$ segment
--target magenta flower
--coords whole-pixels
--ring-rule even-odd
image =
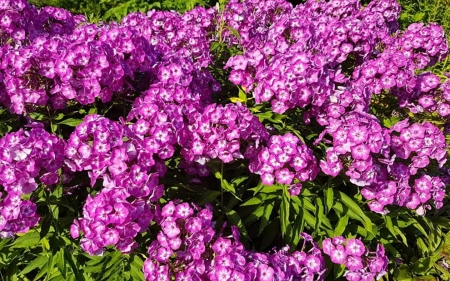
[[[359,240],[354,238],[350,238],[352,239],[347,240],[345,247],[346,253],[349,255],[351,255],[359,257],[365,254],[365,247],[363,243]]]
[[[265,281],[270,281],[274,280],[274,269],[264,264],[262,264],[258,266],[258,280]]]
[[[331,259],[333,263],[339,264],[343,264],[346,260],[347,256],[347,254],[343,245],[337,245],[335,249],[331,251],[330,256]]]

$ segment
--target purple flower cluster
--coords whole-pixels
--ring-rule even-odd
[[[240,41],[225,32],[225,36],[231,43],[236,44],[243,49],[243,53],[230,58],[225,66],[232,69],[229,78],[234,84],[245,86],[246,90],[251,91],[257,103],[270,102],[274,112],[282,113],[291,108],[313,106],[305,113],[305,121],[315,116],[322,125],[328,124],[328,119],[338,118],[347,110],[366,109],[372,93],[354,88],[352,77],[343,73],[345,62],[352,60],[356,67],[376,54],[379,41],[391,41],[389,34],[396,29],[400,6],[394,1],[373,1],[363,9],[358,1],[315,1],[311,0],[294,8],[284,1],[247,1],[243,2],[231,1],[227,6],[224,18],[225,22],[238,31],[242,37]]]
[[[449,51],[443,28],[433,23],[426,26],[422,23],[410,25],[404,32],[398,30],[398,21],[400,7],[396,1],[386,0],[372,1],[363,8],[358,0],[346,1],[315,1],[311,0],[294,8],[284,1],[246,1],[242,3],[238,1],[230,1],[222,19],[241,34],[239,39],[229,32],[223,32],[225,41],[242,49],[242,53],[230,58],[225,67],[231,69],[229,78],[232,83],[242,86],[254,96],[256,103],[269,102],[274,112],[281,113],[293,108],[304,108],[304,118],[307,123],[314,117],[321,125],[328,125],[348,111],[362,111],[367,112],[373,95],[388,90],[398,98],[400,107],[408,107],[414,112],[423,111],[422,105],[434,111],[433,104],[437,103],[437,112],[442,116],[450,115],[450,105],[441,102],[440,95],[433,90],[440,84],[436,76],[428,73],[416,74],[417,71],[435,64],[446,56]],[[348,73],[348,63],[355,67]]]
[[[402,99],[403,106],[408,108],[412,113],[421,113],[425,112],[432,113],[436,112],[440,116],[445,117],[448,123],[450,112],[450,81],[448,78],[444,83],[440,83],[440,78],[431,73],[423,73],[417,77],[417,81],[416,86],[413,92]]]
[[[388,91],[397,97],[401,107],[408,107],[414,112],[422,112],[421,107],[437,112],[442,116],[448,116],[450,107],[446,102],[448,83],[441,84],[437,75],[419,71],[433,65],[447,55],[448,47],[442,27],[435,24],[413,24],[403,32],[398,30],[399,5],[394,1],[379,0],[361,8],[359,1],[309,1],[293,8],[282,1],[267,1],[263,4],[255,1],[231,1],[225,14],[225,22],[243,34],[240,41],[232,34],[224,33],[228,42],[242,49],[242,53],[230,58],[225,67],[231,69],[229,78],[232,83],[242,86],[254,96],[256,103],[269,102],[274,112],[283,113],[290,108],[302,108],[307,124],[313,118],[326,129],[315,143],[322,141],[330,145],[326,153],[326,159],[319,164],[325,174],[336,177],[343,170],[353,184],[363,187],[363,196],[370,201],[369,206],[371,210],[382,213],[386,212],[385,206],[393,204],[410,208],[422,213],[434,202],[435,207],[440,208],[442,204],[444,185],[438,175],[428,176],[434,159],[441,168],[447,157],[445,141],[442,132],[428,123],[413,125],[412,129],[422,126],[429,133],[425,139],[425,132],[407,140],[397,135],[396,128],[409,120],[399,123],[394,131],[383,128],[376,117],[368,114],[372,95]],[[260,174],[264,184],[283,183],[291,184],[294,177],[292,171],[268,164],[271,155],[284,157],[264,148],[259,152],[258,161],[252,160],[250,169]],[[432,177],[427,193],[414,191],[414,181],[423,176]],[[428,138],[437,138],[436,144],[429,143]],[[348,63],[355,67],[348,72]],[[328,133],[333,139],[323,138]]]
[[[322,134],[327,133],[332,136],[332,142],[333,146],[329,147],[326,152],[326,160],[320,160],[320,167],[325,174],[335,177],[346,167],[346,175],[349,176],[351,182],[359,186],[365,186],[369,185],[373,182],[376,175],[375,156],[379,154],[389,158],[389,148],[390,136],[388,131],[380,126],[377,118],[369,114],[353,112],[346,114],[327,128]],[[320,137],[316,142],[321,141]]]
[[[436,208],[441,208],[446,186],[438,176],[429,176],[430,169],[433,165],[442,168],[447,159],[447,147],[443,133],[436,127],[427,121],[422,124],[416,123],[410,125],[408,119],[398,122],[390,130],[382,128],[375,117],[368,114],[355,112],[347,114],[333,124],[328,126],[316,142],[323,141],[333,143],[326,151],[326,160],[320,160],[320,167],[325,174],[335,177],[344,170],[346,175],[353,184],[363,187],[361,192],[365,199],[370,200],[368,206],[373,212],[386,213],[385,206],[393,204],[415,210],[421,215],[430,207],[431,200]],[[332,137],[332,141],[327,140],[324,133],[328,133]],[[417,182],[421,183],[419,188]]]
[[[440,130],[430,123],[426,122],[422,124],[414,123],[410,125],[407,119],[396,124],[391,129],[390,154],[390,158],[378,160],[378,174],[376,180],[369,186],[364,187],[361,192],[366,199],[373,200],[369,203],[369,207],[372,211],[384,213],[384,206],[394,204],[416,210],[418,214],[424,214],[426,210],[431,208],[430,202],[432,202],[436,208],[442,208],[445,191],[445,185],[439,176],[429,176],[429,165],[431,168],[434,160],[437,167],[442,167],[447,159],[447,148],[444,136]]]
[[[119,99],[133,102],[131,111],[118,122],[99,115],[89,115],[77,126],[67,142],[38,128],[9,134],[0,139],[0,237],[9,237],[25,232],[38,223],[39,217],[30,195],[41,184],[49,186],[62,181],[59,171],[63,168],[75,173],[86,171],[94,188],[101,181],[103,188],[87,198],[80,218],[75,219],[71,227],[72,238],[79,238],[82,249],[92,255],[100,255],[110,246],[128,254],[137,247],[136,237],[153,226],[160,229],[150,246],[143,270],[146,280],[323,280],[325,263],[321,251],[310,235],[302,234],[305,243],[300,251],[291,251],[288,247],[269,253],[260,253],[244,249],[236,227],[229,236],[216,229],[211,206],[202,208],[192,203],[170,200],[160,209],[165,187],[158,181],[169,170],[165,163],[170,160],[191,175],[208,176],[208,161],[219,160],[223,163],[248,159],[250,172],[260,175],[263,185],[285,184],[292,196],[299,195],[303,182],[314,180],[319,172],[318,162],[311,149],[297,135],[272,133],[241,103],[213,104],[213,94],[221,91],[221,85],[207,69],[215,62],[209,47],[218,42],[238,50],[224,66],[230,69],[229,80],[252,95],[256,103],[270,103],[273,112],[282,114],[291,109],[298,109],[307,124],[317,121],[324,129],[315,144],[323,142],[327,147],[325,159],[320,161],[320,168],[326,175],[334,177],[343,174],[358,186],[371,211],[386,214],[388,205],[407,207],[422,215],[431,207],[442,208],[448,177],[446,140],[440,129],[427,122],[410,124],[408,119],[399,122],[389,129],[383,128],[376,117],[368,113],[373,94],[389,93],[413,113],[436,112],[443,117],[450,116],[450,80],[442,83],[437,75],[421,71],[447,56],[448,48],[443,29],[435,24],[413,24],[404,31],[398,31],[399,4],[394,0],[376,0],[363,7],[358,0],[309,0],[295,8],[284,0],[231,0],[221,14],[215,9],[196,8],[181,15],[175,12],[131,13],[119,23],[88,24],[84,17],[71,15],[68,11],[49,7],[38,9],[21,0],[0,0],[0,102],[14,113],[26,115],[40,106],[60,110],[69,105],[89,105],[99,100],[104,103]],[[323,240],[323,251],[337,264],[345,264],[347,280],[372,280],[386,273],[388,260],[381,245],[372,253],[359,239],[336,237]]]
[[[4,238],[8,237],[12,237],[17,233],[26,233],[29,229],[37,224],[40,218],[36,211],[36,205],[30,200],[26,199],[22,196],[30,194],[37,189],[39,183],[49,186],[56,184],[60,179],[57,171],[62,167],[64,159],[64,150],[65,142],[61,139],[48,133],[41,128],[33,128],[28,131],[21,130],[17,132],[8,134],[0,139],[0,232],[0,236]]]
[[[292,5],[284,0],[261,1],[251,0],[246,1],[230,0],[224,10],[222,15],[220,15],[219,22],[223,21],[239,33],[239,39],[230,30],[226,29],[222,30],[223,39],[229,44],[238,44],[246,48],[251,45],[255,41],[259,41],[266,36],[269,27],[274,23],[282,19],[286,14],[292,10]]]
[[[0,3],[0,25],[2,29],[2,33],[0,37],[0,45],[4,46],[12,43],[12,46],[20,46],[28,44],[36,38],[40,36],[53,36],[65,34],[70,34],[75,28],[77,24],[85,21],[84,17],[80,15],[73,15],[66,10],[53,7],[46,7],[39,10],[24,0],[2,0]]]
[[[190,99],[186,94],[187,92],[182,89],[176,90],[176,96],[169,95],[168,91],[164,87],[160,87],[153,92],[154,88],[150,90],[141,97],[135,100],[133,107],[128,116],[129,120],[137,119],[137,121],[129,127],[136,138],[136,145],[141,146],[144,151],[148,154],[146,158],[150,160],[156,157],[162,159],[167,159],[173,156],[174,153],[181,143],[185,142],[189,138],[187,130],[188,124],[187,118],[192,118],[202,110],[200,99]]]
[[[428,122],[410,124],[408,118],[395,124],[390,130],[392,135],[391,140],[391,148],[397,157],[403,159],[407,159],[411,157],[410,173],[414,176],[419,168],[425,168],[429,163],[431,159],[435,159],[441,168],[447,160],[447,146],[445,141],[445,137],[440,129]]]
[[[153,211],[150,204],[145,199],[135,199],[123,188],[117,188],[105,188],[93,198],[89,195],[83,208],[83,217],[74,221],[70,230],[72,237],[76,239],[80,236],[82,236],[80,243],[82,249],[91,255],[102,255],[106,246],[114,246],[123,253],[129,253],[138,246],[134,239],[139,232],[146,232],[153,218]]]
[[[245,250],[243,246],[239,241],[239,234],[234,226],[232,236],[225,236],[221,233],[216,233],[212,219],[212,211],[208,206],[203,209],[193,204],[175,202],[171,201],[165,205],[157,216],[157,222],[161,227],[161,231],[157,235],[157,240],[153,241],[148,250],[148,256],[143,269],[146,280],[194,280],[228,281],[233,280],[239,281],[254,280],[264,281],[275,280],[289,280],[293,278],[313,279],[322,280],[324,271],[324,262],[321,251],[308,235],[304,235],[312,245],[309,250],[296,251],[290,254],[288,246],[271,254],[259,253]]]
[[[185,160],[189,161],[193,161],[203,165],[210,160],[218,158],[224,163],[229,163],[235,159],[252,158],[258,150],[261,142],[268,140],[269,135],[266,129],[256,117],[250,113],[249,109],[240,103],[236,104],[231,103],[224,106],[213,104],[204,108],[203,112],[190,115],[190,121],[188,125],[188,137],[184,139],[180,139],[180,143],[183,149],[181,153]]]
[[[136,137],[134,143],[136,147],[141,147],[147,154],[146,159],[167,159],[173,156],[178,149],[181,153],[182,162],[180,167],[189,170],[188,174],[198,174],[204,176],[210,172],[203,165],[211,159],[221,159],[225,164],[235,159],[250,158],[256,154],[261,143],[268,140],[268,132],[256,117],[251,114],[247,107],[241,104],[228,104],[224,106],[215,104],[203,105],[199,101],[206,101],[202,99],[191,99],[182,88],[176,89],[174,94],[169,93],[170,85],[162,87],[153,85],[150,90],[136,100],[128,117],[129,120],[138,120],[129,128]]]
[[[93,114],[86,116],[82,123],[77,126],[75,130],[71,135],[67,143],[65,150],[65,163],[73,172],[87,170],[91,179],[91,185],[93,186],[98,177],[106,172],[107,169],[115,171],[112,165],[112,151],[116,148],[121,147],[123,143],[123,139],[125,135],[123,126],[102,116]],[[125,166],[125,169],[129,168]]]
[[[74,221],[72,228],[72,237],[77,238],[81,229],[83,237],[81,241],[82,248],[90,254],[101,254],[106,246],[114,245],[123,252],[131,252],[137,245],[133,240],[138,232],[145,232],[152,221],[152,203],[156,203],[163,196],[163,186],[159,184],[159,176],[163,176],[167,169],[160,159],[154,160],[145,145],[150,143],[141,140],[129,129],[123,125],[98,115],[89,115],[75,130],[68,142],[66,149],[66,164],[74,171],[87,170],[93,187],[98,178],[102,178],[104,188],[93,198],[89,197],[84,206],[83,217]]]
[[[347,269],[344,275],[348,281],[372,280],[377,279],[377,280],[387,272],[388,259],[385,254],[385,251],[382,245],[378,244],[375,252],[370,252],[361,240],[353,238],[347,239],[341,236],[337,236],[333,238],[326,238],[322,243],[323,252],[328,255],[333,263],[338,264],[344,264]]]
[[[301,182],[310,181],[314,180],[319,171],[316,158],[314,156],[311,149],[306,146],[298,137],[290,133],[280,136],[271,136],[266,148],[265,146],[259,151],[257,156],[251,159],[249,166],[251,172],[261,175],[262,182],[266,185],[272,185],[275,183],[288,185],[291,195],[298,195],[302,187]]]
[[[392,94],[398,97],[400,107],[408,107],[414,112],[420,112],[433,106],[433,102],[436,90],[440,84],[440,79],[435,75],[427,72],[416,74],[417,71],[435,64],[446,56],[448,52],[448,47],[443,29],[440,25],[432,24],[425,26],[422,24],[411,24],[406,31],[402,33],[397,32],[396,37],[392,38],[384,44],[382,52],[379,53],[376,58],[365,61],[362,65],[357,67],[353,73],[353,86],[360,91],[366,91],[378,94],[384,90],[390,90]],[[421,100],[418,105],[419,98]]]
[[[97,25],[86,23],[64,10],[49,7],[37,9],[27,4],[28,9],[36,15],[26,16],[37,21],[28,24],[35,27],[51,25],[51,32],[41,31],[34,31],[35,36],[28,35],[29,42],[14,48],[8,44],[0,50],[2,61],[0,72],[3,78],[1,85],[0,102],[9,107],[12,112],[21,114],[33,111],[35,106],[46,106],[49,102],[54,109],[62,109],[69,103],[75,101],[84,105],[94,103],[97,98],[104,102],[109,102],[116,93],[124,96],[148,90],[153,84],[156,88],[167,92],[165,98],[176,96],[186,99],[208,99],[211,92],[220,90],[220,86],[205,69],[213,61],[209,49],[209,40],[207,32],[211,29],[214,9],[206,10],[199,7],[183,15],[173,12],[149,12],[147,16],[139,13],[131,14],[124,18],[121,24],[114,23]],[[21,19],[24,14],[15,16]],[[65,22],[64,26],[58,22]]]

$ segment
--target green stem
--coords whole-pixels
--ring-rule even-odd
[[[221,204],[222,214],[224,217],[223,209],[224,211],[224,204],[223,200],[224,202],[223,194],[224,196],[223,191],[223,162],[221,162],[221,179],[220,177],[221,185]]]
[[[446,67],[448,61],[449,55],[447,55],[442,68],[443,73],[445,71],[445,67]]]
[[[49,107],[47,105],[46,110],[47,108],[48,117],[50,124],[51,132],[54,133],[55,133],[53,127],[53,122],[52,118],[53,119],[51,114],[50,111]]]

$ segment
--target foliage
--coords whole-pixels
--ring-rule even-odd
[[[113,20],[120,21],[123,17],[132,12],[146,12],[152,9],[165,10],[174,10],[182,12],[190,10],[199,5],[204,6],[210,6],[216,4],[203,0],[176,0],[172,1],[166,0],[159,1],[153,0],[109,0],[93,1],[85,0],[81,1],[73,0],[29,0],[30,3],[39,7],[52,6],[64,8],[69,10],[74,13],[84,14],[88,16],[91,21],[109,21]]]

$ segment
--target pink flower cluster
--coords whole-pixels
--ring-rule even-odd
[[[272,185],[275,183],[288,185],[291,195],[298,195],[302,187],[301,182],[310,181],[314,180],[318,173],[317,161],[313,154],[311,149],[306,146],[298,137],[290,133],[280,136],[271,136],[266,147],[262,147],[257,156],[251,159],[249,166],[251,172],[261,175],[262,182],[266,185]]]
[[[225,66],[232,69],[229,78],[234,84],[241,85],[252,93],[257,103],[270,102],[274,112],[281,113],[293,108],[309,108],[305,114],[305,119],[308,123],[311,117],[316,117],[320,124],[325,125],[329,119],[337,118],[348,110],[366,110],[372,93],[354,88],[352,76],[344,73],[344,64],[350,60],[357,67],[377,53],[376,48],[379,41],[390,41],[390,33],[398,28],[397,20],[401,7],[394,1],[373,1],[363,9],[359,1],[315,1],[311,0],[294,8],[284,1],[244,1],[246,2],[230,1],[224,15],[225,21],[240,33],[240,41],[231,34],[225,33],[225,39],[243,49],[243,53],[230,58]]]
[[[435,112],[439,115],[448,119],[448,117],[450,114],[450,80],[447,79],[442,85],[439,78],[433,74],[429,73],[424,73],[426,74],[421,75],[417,85],[418,90],[414,91],[411,96],[409,100],[405,101],[406,106],[414,113],[431,112]],[[414,101],[417,100],[417,103]]]
[[[182,147],[181,153],[185,160],[189,161],[193,161],[203,165],[210,160],[218,158],[224,163],[228,163],[236,159],[252,158],[259,149],[261,143],[268,140],[269,135],[266,129],[256,117],[250,113],[249,109],[241,104],[228,104],[224,106],[215,104],[205,107],[202,113],[195,113],[190,116],[190,121],[187,126],[187,138],[180,138],[180,143]]]
[[[376,168],[374,164],[376,161],[375,155],[381,154],[385,157],[389,157],[389,145],[390,137],[388,132],[381,127],[377,118],[368,114],[355,112],[346,114],[331,125],[324,131],[332,136],[332,142],[333,146],[327,149],[326,154],[326,160],[321,160],[320,167],[324,173],[333,176],[337,176],[345,166],[346,168],[346,175],[350,177],[350,181],[359,186],[366,186],[373,182],[376,175]]]
[[[58,171],[63,165],[65,141],[47,132],[41,128],[33,128],[26,131],[22,129],[17,132],[7,134],[0,139],[0,236],[4,238],[8,237],[12,237],[17,233],[26,233],[29,229],[37,224],[40,218],[36,211],[36,206],[30,199],[24,199],[24,195],[28,195],[38,188],[39,183],[49,186],[56,184],[61,180]]]
[[[396,1],[379,0],[370,2],[368,6],[362,7],[359,1],[318,1],[310,0],[293,8],[284,1],[267,1],[263,3],[256,1],[230,1],[224,14],[224,21],[238,31],[242,35],[238,39],[231,33],[224,32],[225,40],[241,49],[242,53],[230,58],[225,67],[231,69],[229,78],[232,83],[242,86],[255,97],[256,103],[269,103],[275,113],[283,113],[289,109],[304,108],[304,119],[308,124],[313,117],[322,125],[328,125],[348,111],[368,111],[373,94],[389,91],[396,96],[401,107],[408,107],[412,112],[435,111],[446,118],[450,113],[450,105],[440,98],[442,90],[436,91],[441,82],[435,75],[418,71],[435,64],[447,55],[448,47],[443,28],[436,24],[412,24],[403,32],[398,30],[398,19],[400,12],[400,7]],[[348,71],[348,63],[355,67]]]
[[[171,201],[165,205],[157,216],[157,223],[162,227],[157,236],[157,240],[153,241],[148,250],[148,257],[144,263],[143,269],[146,280],[170,280],[174,278],[178,280],[198,280],[225,281],[234,280],[238,281],[253,280],[263,281],[276,280],[289,280],[293,278],[298,278],[323,280],[324,262],[321,251],[316,244],[312,242],[311,237],[305,234],[307,241],[311,243],[312,247],[291,253],[288,247],[270,254],[260,253],[245,250],[243,246],[239,241],[239,235],[236,228],[232,228],[232,235],[226,236],[221,233],[216,233],[210,207],[200,208],[194,204],[182,203]]]
[[[447,148],[443,134],[439,129],[430,123],[426,122],[422,124],[417,123],[409,124],[408,119],[397,123],[391,128],[390,159],[379,159],[379,165],[377,179],[373,184],[362,189],[362,193],[365,198],[372,201],[369,203],[369,207],[372,211],[379,212],[385,212],[384,206],[391,204],[408,207],[410,209],[416,210],[420,214],[424,214],[426,210],[431,208],[430,202],[432,202],[437,209],[441,208],[445,193],[445,185],[439,176],[431,176],[428,174],[433,174],[432,167],[438,168],[443,166],[447,159]],[[432,161],[435,161],[434,166]]]
[[[2,29],[2,33],[0,37],[0,45],[3,46],[10,44],[14,46],[22,46],[28,44],[37,37],[41,36],[52,35],[52,36],[72,33],[77,24],[86,21],[83,15],[73,15],[66,10],[53,7],[46,7],[39,9],[31,5],[26,0],[2,0],[0,3],[0,25]]]
[[[371,280],[378,279],[387,272],[388,259],[385,254],[385,250],[381,244],[378,244],[375,252],[370,252],[368,248],[358,239],[353,238],[347,239],[341,236],[337,236],[333,238],[327,238],[322,242],[323,252],[329,256],[332,262],[339,265],[344,264],[347,269],[344,275],[348,281],[352,281]]]
[[[107,169],[112,170],[117,167],[111,166],[112,151],[116,148],[122,146],[124,134],[124,127],[116,122],[99,115],[88,115],[75,129],[68,141],[65,150],[65,164],[73,171],[79,171],[88,170],[91,178],[91,185],[93,186],[98,176],[104,174]]]
[[[80,243],[82,249],[91,255],[102,255],[106,246],[114,246],[123,253],[129,253],[138,246],[134,239],[138,233],[146,232],[153,218],[153,212],[150,204],[144,199],[137,199],[127,193],[125,188],[116,187],[118,188],[106,188],[93,197],[89,195],[83,208],[83,217],[74,221],[70,230],[73,239],[82,236]]]
[[[392,205],[405,206],[422,214],[431,207],[430,202],[437,208],[441,208],[445,192],[445,185],[439,176],[429,176],[433,168],[442,168],[447,159],[447,147],[443,133],[436,127],[427,121],[422,124],[416,123],[409,125],[408,119],[398,122],[390,130],[382,128],[374,116],[363,113],[348,113],[331,125],[329,125],[316,142],[322,141],[331,142],[324,136],[327,132],[332,138],[332,146],[327,149],[326,160],[321,160],[320,167],[324,173],[333,177],[339,175],[343,170],[353,184],[363,187],[361,192],[365,199],[370,200],[368,206],[373,212],[386,213],[385,206]],[[419,191],[414,187],[417,180],[424,177],[430,181]]]
[[[88,23],[64,10],[48,7],[39,10],[20,0],[26,7],[10,14],[19,13],[14,18],[27,18],[23,21],[26,26],[20,31],[27,40],[27,44],[5,45],[0,51],[1,64],[0,73],[3,78],[0,84],[0,102],[18,114],[26,114],[35,110],[35,106],[45,106],[49,104],[56,109],[62,109],[74,101],[84,105],[93,104],[97,98],[104,102],[109,102],[119,93],[123,97],[146,91],[152,86],[188,99],[208,99],[211,92],[220,90],[220,86],[205,69],[212,61],[207,33],[211,28],[214,9],[207,10],[200,8],[196,8],[182,16],[174,12],[160,12],[150,11],[147,16],[143,14],[131,14],[124,18],[121,24],[114,23],[97,25]],[[51,25],[50,31],[27,29]],[[66,27],[59,23],[64,22]]]

